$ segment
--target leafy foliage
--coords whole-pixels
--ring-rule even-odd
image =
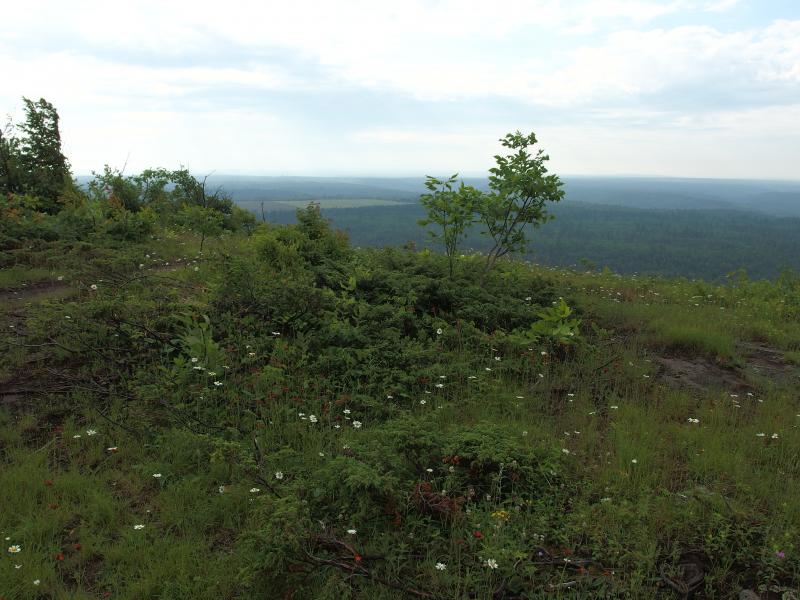
[[[490,169],[489,193],[483,193],[461,182],[457,190],[453,189],[457,174],[444,181],[429,176],[425,183],[430,192],[421,196],[420,201],[427,212],[427,218],[419,221],[420,225],[435,224],[442,230],[431,234],[443,241],[452,276],[454,255],[470,224],[477,219],[483,227],[482,233],[490,238],[491,246],[486,255],[485,270],[490,271],[499,259],[507,255],[526,251],[529,241],[526,226],[538,227],[552,217],[547,212],[546,203],[559,201],[565,196],[559,176],[548,174],[545,163],[550,158],[540,149],[533,156],[529,149],[537,144],[535,133],[524,135],[518,131],[507,135],[500,141],[504,147],[515,151],[505,156],[495,155],[496,166]]]
[[[25,121],[17,126],[23,135],[18,138],[13,136],[12,128],[8,127],[5,135],[0,134],[0,191],[6,194],[21,193],[38,197],[45,212],[53,213],[58,210],[57,201],[64,187],[70,180],[69,165],[61,150],[61,140],[59,128],[59,116],[54,106],[43,98],[36,102],[24,97]]]
[[[435,224],[441,231],[434,229],[429,232],[433,238],[441,240],[444,245],[449,267],[449,273],[452,278],[454,260],[459,246],[466,234],[467,229],[474,219],[474,213],[481,197],[481,193],[473,187],[464,185],[463,180],[457,188],[453,188],[457,178],[457,174],[445,180],[441,180],[434,177],[428,176],[424,185],[430,192],[420,197],[420,202],[427,212],[427,218],[419,221],[419,225]]]
[[[557,175],[549,174],[545,164],[550,158],[540,148],[533,156],[529,150],[538,143],[534,133],[527,135],[517,132],[505,136],[501,141],[502,145],[513,152],[505,156],[495,155],[496,166],[490,169],[489,185],[492,192],[485,197],[479,212],[481,222],[485,227],[485,234],[491,238],[493,245],[487,254],[487,268],[491,268],[498,259],[510,253],[523,251],[528,243],[526,228],[529,224],[537,228],[551,217],[547,214],[546,203],[560,201],[564,195],[561,182]]]

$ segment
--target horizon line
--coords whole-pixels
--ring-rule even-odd
[[[219,172],[212,170],[208,173],[203,170],[190,170],[190,173],[197,175],[202,174],[211,177],[240,177],[289,178],[334,179],[356,178],[363,179],[401,179],[424,178],[430,175],[417,173],[403,174],[363,174],[354,173],[332,174],[287,174],[243,172]],[[603,174],[566,173],[557,175],[561,178],[584,178],[651,179],[691,180],[704,181],[780,182],[785,183],[800,184],[800,178],[796,179],[773,177],[733,177],[711,176],[706,177],[683,175],[619,174]],[[488,178],[488,174],[469,172],[467,173],[457,173],[458,178]],[[76,173],[72,177],[93,177],[93,173]],[[443,177],[445,174],[439,173],[436,177]]]

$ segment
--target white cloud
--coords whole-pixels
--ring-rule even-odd
[[[691,26],[643,31],[630,30],[611,33],[603,45],[580,47],[572,52],[570,62],[566,67],[546,74],[532,85],[532,100],[551,105],[587,104],[619,101],[655,93],[670,94],[675,103],[683,102],[687,94],[694,95],[700,103],[704,94],[710,96],[727,92],[731,103],[753,101],[751,97],[777,90],[764,87],[769,83],[787,84],[782,94],[787,102],[794,97],[800,84],[800,21],[779,21],[762,30],[724,33],[707,26]]]
[[[77,3],[31,0],[4,6],[0,30],[1,111],[18,108],[21,95],[50,98],[60,110],[68,151],[77,169],[96,168],[106,160],[120,164],[130,150],[132,167],[183,161],[205,167],[296,172],[408,170],[429,168],[483,170],[500,134],[513,129],[535,129],[572,172],[612,169],[612,159],[651,173],[668,159],[665,148],[675,149],[674,164],[690,170],[714,144],[749,144],[778,161],[761,169],[789,171],[800,146],[796,97],[800,91],[800,20],[774,18],[770,25],[733,30],[714,25],[715,14],[735,7],[734,0],[440,0],[234,2],[133,0],[123,6],[92,0]],[[375,99],[369,119],[344,103],[336,111],[337,122],[322,126],[290,104],[297,98],[324,102],[337,94]],[[683,161],[677,149],[691,139],[694,163]],[[283,105],[259,102],[285,93]],[[403,113],[407,110],[421,110],[420,119]],[[393,102],[391,109],[378,105],[386,97]],[[252,112],[240,110],[245,97]],[[417,125],[425,116],[434,126]],[[460,114],[447,111],[452,100]],[[586,135],[598,143],[586,147]]]
[[[631,29],[663,16],[690,12],[699,6],[717,9],[731,0],[699,5],[688,0],[595,0],[588,2],[549,0],[506,0],[492,4],[479,0],[380,2],[354,1],[327,3],[299,0],[289,3],[231,2],[221,10],[217,2],[133,2],[125,15],[116,14],[107,3],[91,0],[77,9],[67,3],[35,2],[11,6],[11,29],[0,27],[0,40],[46,38],[61,51],[42,54],[39,63],[30,63],[28,54],[15,55],[12,43],[5,44],[5,68],[23,62],[22,81],[30,80],[32,72],[63,77],[67,73],[86,73],[83,85],[103,81],[102,97],[112,94],[143,96],[193,92],[204,86],[241,86],[259,89],[291,89],[345,85],[396,91],[427,100],[497,96],[554,107],[625,99],[681,86],[725,79],[734,87],[768,81],[794,83],[800,79],[800,21],[779,21],[764,29],[724,33],[709,26],[684,26],[667,29]],[[175,69],[124,65],[105,56],[129,56],[132,63],[142,52],[180,60],[218,49],[220,58],[236,50],[238,63],[218,68]],[[551,37],[556,31],[591,31],[627,23],[628,29],[606,32],[604,39],[569,47]],[[320,65],[325,71],[291,71],[262,55],[273,51],[287,52],[308,65]],[[51,15],[52,29],[35,16],[46,12]]]
[[[708,3],[705,7],[704,10],[708,12],[723,12],[728,10],[740,4],[742,0],[717,0]]]

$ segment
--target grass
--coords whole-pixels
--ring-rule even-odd
[[[800,324],[791,315],[797,304],[788,304],[776,287],[765,289],[762,282],[740,284],[739,287],[707,284],[703,282],[654,278],[621,277],[612,274],[557,271],[562,274],[568,273],[569,288],[580,297],[588,313],[616,330],[630,330],[646,333],[650,344],[667,351],[726,359],[738,357],[737,342],[763,342],[782,349],[793,349],[800,346]]]
[[[663,584],[662,567],[680,577],[677,565],[688,550],[701,551],[708,561],[702,594],[727,598],[742,589],[790,588],[800,575],[800,439],[796,379],[756,380],[734,366],[748,361],[740,343],[758,341],[783,350],[795,362],[799,337],[790,296],[766,285],[712,286],[699,282],[628,278],[508,264],[485,283],[486,298],[472,287],[470,258],[459,262],[463,278],[450,286],[438,256],[359,251],[334,263],[261,269],[257,241],[234,235],[211,241],[201,258],[193,236],[166,231],[145,243],[91,251],[91,260],[70,262],[73,297],[42,300],[3,315],[23,337],[8,340],[2,377],[40,384],[39,392],[2,404],[0,415],[0,533],[23,550],[0,559],[0,595],[9,598],[237,598],[260,597],[397,598],[424,592],[437,598],[544,597],[576,597],[564,584],[575,580],[581,597],[652,597]],[[568,347],[542,339],[520,346],[499,326],[481,330],[459,315],[472,314],[506,323],[526,322],[561,294],[582,317],[582,342]],[[743,389],[681,388],[666,384],[654,359],[661,354],[719,359],[741,379]],[[553,557],[556,566],[536,564],[537,549]],[[578,569],[579,558],[597,562]]]
[[[48,269],[23,267],[12,267],[0,270],[0,289],[15,289],[24,286],[50,281],[55,279],[52,272]]]

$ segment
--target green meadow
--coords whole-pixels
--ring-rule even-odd
[[[261,223],[219,189],[213,193],[188,170],[148,169],[134,176],[106,167],[81,188],[61,151],[57,112],[49,102],[25,100],[23,137],[0,138],[0,600],[179,599],[526,600],[542,598],[684,598],[797,599],[800,574],[800,275],[788,270],[775,280],[750,280],[742,270],[715,284],[695,280],[615,275],[610,270],[545,268],[520,261],[536,228],[550,220],[545,206],[565,197],[560,179],[546,170],[535,134],[510,133],[500,142],[512,153],[496,157],[486,192],[451,178],[427,178],[420,199],[427,227],[444,254],[404,247],[357,248],[323,216],[318,203],[296,208],[296,224]],[[488,242],[485,254],[463,251],[469,227],[481,226]]]
[[[486,277],[479,255],[459,258],[450,277],[445,257],[407,249],[355,250],[311,209],[298,225],[266,225],[207,238],[202,252],[198,233],[159,223],[135,241],[98,230],[86,239],[27,240],[13,245],[8,227],[4,244],[0,434],[0,532],[5,540],[0,568],[0,596],[7,598],[568,598],[733,597],[746,588],[769,598],[791,598],[800,577],[800,402],[798,395],[800,279],[753,282],[741,277],[724,285],[545,268],[504,260]]]

